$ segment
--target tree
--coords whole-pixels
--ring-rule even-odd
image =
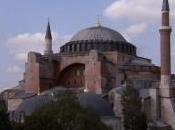
[[[20,125],[20,130],[22,130],[21,127],[21,126],[27,130],[109,130],[100,120],[100,118],[93,110],[89,109],[85,109],[81,107],[75,95],[69,92],[66,92],[63,96],[59,97],[57,101],[53,103],[43,107],[32,114],[32,115],[25,118],[24,124],[18,125],[19,127]]]
[[[8,118],[8,114],[7,114],[5,109],[1,106],[0,107],[0,130],[12,130],[12,126]]]
[[[121,101],[122,107],[123,105],[123,110],[124,126],[125,130],[146,130],[147,128],[146,116],[145,115],[141,110],[141,98],[139,96],[139,92],[131,85],[126,85],[126,88],[122,95]]]

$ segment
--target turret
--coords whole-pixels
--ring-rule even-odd
[[[45,48],[44,53],[45,55],[49,55],[53,53],[52,48],[52,36],[51,32],[50,23],[48,22],[46,33],[45,38]]]

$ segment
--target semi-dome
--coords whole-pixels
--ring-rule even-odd
[[[72,37],[70,41],[77,41],[88,40],[88,41],[92,40],[96,40],[111,41],[121,41],[126,42],[125,38],[118,32],[109,28],[101,26],[94,26],[96,27],[92,27],[84,29],[80,31]]]
[[[114,116],[114,114],[112,106],[104,99],[99,95],[92,93],[84,93],[80,94],[78,98],[81,106],[85,108],[90,108],[97,112],[100,116]]]

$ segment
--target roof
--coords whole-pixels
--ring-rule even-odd
[[[79,101],[81,106],[85,108],[91,108],[97,112],[100,116],[114,116],[114,113],[112,107],[106,100],[101,97],[101,95],[99,95],[91,93],[83,93],[79,95]]]
[[[90,108],[94,110],[102,117],[115,117],[112,106],[104,99],[99,95],[91,93],[82,93],[78,95],[78,98],[81,106],[85,108]],[[20,113],[25,113],[25,115],[30,115],[35,111],[43,106],[49,104],[47,103],[52,103],[54,101],[54,97],[50,95],[40,95],[38,96],[30,97],[26,99],[23,100],[23,101],[15,111],[15,117],[21,116],[20,115]]]
[[[147,72],[153,72],[160,73],[160,67],[156,66],[157,65],[152,64],[151,60],[139,57],[135,57],[133,58],[132,58],[129,60],[122,66],[121,67],[120,69],[126,71],[132,71]]]
[[[29,115],[37,109],[41,108],[42,106],[47,104],[51,102],[52,102],[52,98],[51,96],[47,96],[41,95],[42,96],[37,96],[26,99],[25,99],[17,109],[15,112],[18,113],[23,112],[27,115]]]
[[[169,5],[169,1],[167,0],[163,0],[162,11],[169,11],[170,10]]]
[[[101,26],[94,26],[96,27],[92,27],[84,29],[79,32],[72,37],[70,41],[84,41],[88,40],[86,41],[95,40],[110,41],[119,41],[126,42],[125,38],[118,32],[109,28]]]
[[[48,39],[52,39],[51,28],[50,27],[50,23],[48,22],[46,33],[45,38]]]
[[[35,96],[37,94],[29,93],[24,93],[26,92],[22,89],[16,88],[11,88],[13,89],[8,89],[4,91],[1,93],[0,94],[2,97],[7,96],[8,96],[8,99],[23,99]]]
[[[150,59],[146,59],[141,57],[133,57],[135,58],[131,58],[125,65],[134,65],[138,66],[136,65],[147,66],[154,66],[154,64],[152,64]]]

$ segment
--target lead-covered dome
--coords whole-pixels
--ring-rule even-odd
[[[92,40],[96,40],[111,41],[121,41],[126,42],[125,38],[119,33],[117,31],[110,29],[106,27],[100,26],[96,26],[98,27],[92,27],[85,29],[82,30],[73,36],[70,41],[76,41],[89,40],[87,41]]]
[[[114,116],[113,108],[112,107],[106,100],[101,97],[101,95],[99,95],[92,93],[84,93],[80,94],[78,98],[81,106],[85,108],[90,108],[97,112],[100,116]]]
[[[67,43],[60,48],[60,53],[87,53],[92,50],[97,50],[101,52],[108,52],[115,51],[123,53],[130,55],[136,55],[136,47],[125,40],[125,38],[118,32],[109,28],[105,27],[99,25],[99,26],[90,27],[82,30],[75,34],[68,43]]]

